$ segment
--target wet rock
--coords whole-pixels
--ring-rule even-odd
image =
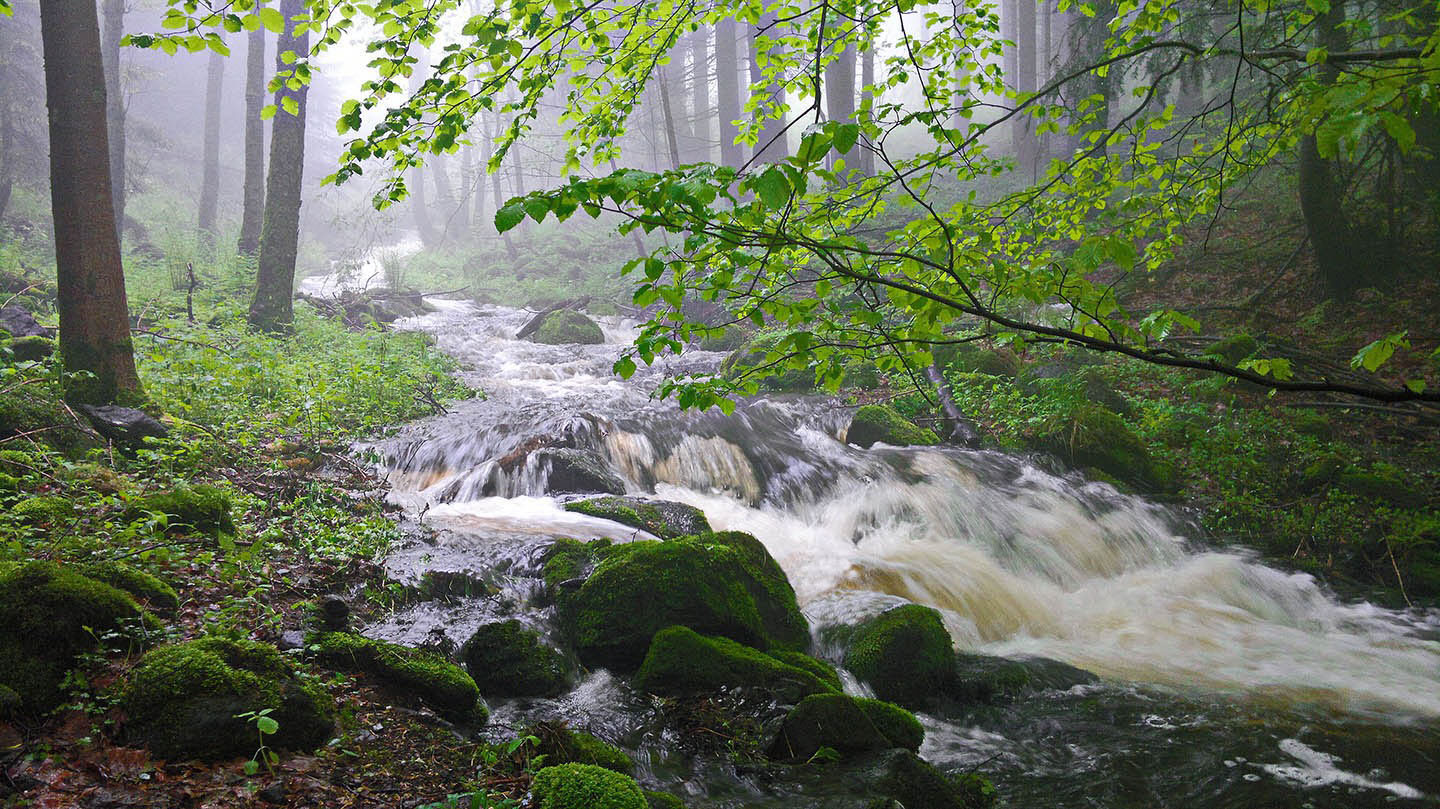
[[[535,753],[545,756],[545,761],[553,764],[574,763],[598,766],[621,774],[631,774],[635,767],[633,760],[621,749],[591,734],[571,729],[562,722],[542,722],[529,727],[525,734],[538,740],[535,745]]]
[[[159,610],[171,610],[179,606],[179,597],[175,590],[157,577],[116,561],[108,560],[86,564],[80,567],[79,571],[88,577],[104,583],[130,594],[133,597],[148,604],[151,608]]]
[[[846,442],[866,449],[878,442],[896,446],[921,445],[933,445],[939,443],[938,437],[931,431],[911,423],[891,407],[880,405],[867,405],[857,409],[846,432]]]
[[[629,496],[607,496],[568,503],[564,506],[566,510],[610,520],[641,529],[662,539],[669,539],[711,531],[708,520],[700,509],[682,503]]]
[[[946,695],[964,702],[984,702],[1015,698],[1028,693],[1051,689],[1067,689],[1077,685],[1096,682],[1094,674],[1058,661],[1041,658],[1012,659],[963,652],[956,655],[954,679],[946,688]]]
[[[1051,416],[1028,441],[1033,448],[1054,453],[1072,466],[1094,468],[1109,476],[1150,489],[1163,489],[1171,484],[1162,468],[1153,463],[1144,441],[1128,426],[1120,415],[1100,405],[1083,403]]]
[[[583,764],[562,764],[541,769],[535,776],[531,785],[531,795],[536,809],[649,809],[645,797],[638,784],[633,778],[599,767]]]
[[[724,636],[759,649],[804,649],[809,643],[808,625],[796,604],[794,592],[780,567],[756,538],[737,532],[723,532],[660,542],[635,542],[611,548],[580,589],[563,604],[582,660],[588,665],[632,671],[640,664],[656,632],[674,625],[686,626],[703,634]]]
[[[16,362],[37,362],[53,354],[55,347],[54,341],[47,337],[35,336],[7,338],[0,337],[0,347],[8,350],[12,359]]]
[[[11,338],[42,337],[48,338],[53,336],[50,330],[44,327],[37,322],[31,313],[22,307],[14,305],[7,305],[0,308],[0,331],[7,332]]]
[[[648,809],[685,809],[685,804],[681,799],[668,793],[648,790],[644,790],[643,793],[647,803]]]
[[[954,672],[954,655],[951,639],[938,612],[932,608],[909,604],[887,611],[859,625],[851,636],[850,645],[844,659],[844,666],[869,685],[878,697],[912,708],[922,707],[934,699],[951,680]]]
[[[347,626],[350,614],[350,608],[347,601],[341,596],[334,594],[328,594],[319,601],[317,612],[323,628],[332,631],[344,630]]]
[[[283,805],[286,801],[286,792],[284,782],[277,782],[259,790],[256,794],[263,802],[276,805]]]
[[[519,339],[528,339],[533,342],[552,345],[579,344],[600,344],[604,342],[603,332],[597,323],[585,315],[572,309],[559,309],[542,313],[520,332]]]
[[[892,704],[878,700],[857,698],[842,694],[816,694],[801,701],[786,717],[778,736],[768,752],[774,758],[790,760],[808,760],[822,748],[830,748],[843,754],[895,748],[917,751],[924,740],[924,730],[913,714]]]
[[[129,594],[54,563],[36,561],[0,569],[0,683],[18,696],[20,710],[37,713],[54,707],[61,699],[60,684],[77,656],[96,647],[96,637],[112,630],[126,632],[142,643],[147,634],[159,631],[160,626]]]
[[[267,710],[280,727],[266,739],[266,744],[277,749],[312,750],[324,743],[333,732],[333,702],[318,686],[304,681],[273,647],[253,642],[210,637],[157,649],[147,654],[130,676],[120,702],[127,715],[126,738],[167,759],[217,760],[253,754],[256,746],[256,728],[243,715]]]
[[[315,647],[316,658],[325,665],[340,670],[369,674],[394,689],[412,694],[445,716],[467,723],[482,724],[488,719],[488,709],[480,698],[475,682],[464,670],[433,653],[343,632],[323,632],[309,638],[309,645]]]
[[[298,630],[290,630],[282,633],[276,644],[278,650],[283,651],[291,651],[305,648],[305,638],[304,633]]]
[[[660,696],[674,696],[720,690],[727,687],[760,688],[774,693],[782,702],[791,703],[809,695],[833,692],[839,690],[810,671],[794,666],[727,638],[703,636],[684,626],[675,626],[660,631],[655,635],[634,679],[635,687]]]
[[[94,406],[82,404],[77,407],[100,435],[119,444],[130,445],[142,445],[144,438],[163,438],[169,435],[168,427],[140,409],[113,405]]]
[[[534,453],[532,457],[538,462],[545,465],[549,471],[546,488],[549,493],[578,493],[625,494],[625,482],[607,467],[603,460],[583,450],[564,448],[545,448]]]
[[[517,619],[482,625],[465,644],[461,651],[461,659],[482,693],[498,696],[556,696],[565,690],[571,678],[572,667],[565,655],[545,642],[539,632],[528,628]]]

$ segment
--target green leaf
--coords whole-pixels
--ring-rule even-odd
[[[257,718],[256,723],[257,729],[261,734],[268,735],[276,734],[280,727],[278,721],[268,716],[262,716]]]
[[[1410,348],[1410,343],[1406,338],[1409,331],[1402,331],[1381,338],[1360,349],[1352,359],[1350,363],[1353,368],[1363,368],[1368,371],[1373,372],[1377,370],[1389,360],[1398,348]]]
[[[860,132],[859,124],[849,123],[836,126],[833,145],[836,151],[842,154],[848,153],[855,144]]]
[[[504,233],[514,228],[524,220],[526,212],[522,203],[513,201],[498,210],[495,215],[495,227],[499,233]]]
[[[636,369],[636,365],[633,359],[629,355],[625,355],[618,359],[612,367],[614,373],[624,379],[629,379],[634,373]]]
[[[284,32],[285,24],[285,17],[280,11],[274,8],[266,7],[260,7],[256,12],[261,25],[267,30],[273,33],[280,34]]]
[[[764,204],[768,207],[774,209],[783,207],[789,200],[791,189],[790,185],[784,173],[777,168],[771,167],[759,176],[755,181],[757,193]]]

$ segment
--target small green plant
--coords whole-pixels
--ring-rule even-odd
[[[243,765],[245,773],[252,776],[257,774],[262,764],[272,776],[279,761],[279,755],[266,744],[267,737],[276,734],[280,728],[279,722],[270,715],[273,709],[265,709],[260,711],[250,711],[233,715],[238,719],[242,719],[254,725],[258,735],[259,745],[253,757]]]

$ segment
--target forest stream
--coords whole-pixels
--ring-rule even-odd
[[[1432,805],[1440,801],[1440,614],[1341,601],[1306,575],[1283,572],[1234,549],[1210,548],[1183,514],[1075,475],[1058,475],[1024,456],[946,447],[860,449],[841,442],[849,409],[820,396],[760,396],[741,403],[733,415],[684,411],[649,396],[661,375],[711,370],[724,355],[694,351],[621,380],[609,372],[620,346],[633,337],[626,323],[604,321],[605,345],[549,346],[514,339],[530,312],[435,299],[438,311],[401,324],[431,334],[486,394],[372,446],[408,519],[428,527],[385,562],[392,578],[408,583],[434,571],[478,582],[474,596],[419,603],[368,629],[373,636],[414,645],[443,633],[458,645],[480,624],[504,615],[550,630],[551,611],[537,605],[540,554],[558,537],[628,539],[649,536],[624,525],[565,511],[549,483],[551,469],[535,446],[566,446],[592,455],[623,481],[626,492],[697,506],[717,530],[744,530],[760,538],[787,573],[817,639],[816,654],[839,662],[824,633],[908,601],[938,608],[959,648],[991,656],[1053,659],[1098,675],[1096,682],[1064,682],[1008,702],[921,715],[927,736],[920,754],[948,772],[980,771],[993,778],[1006,806],[1215,807]],[[491,701],[496,734],[531,719],[563,718],[636,752],[641,782],[680,794],[694,807],[824,806],[824,784],[763,784],[720,762],[680,755],[645,694],[598,670],[561,698]]]

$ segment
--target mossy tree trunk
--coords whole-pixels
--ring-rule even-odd
[[[244,144],[245,162],[243,188],[242,219],[237,246],[238,253],[244,255],[254,254],[258,250],[263,219],[265,178],[264,123],[260,115],[264,105],[266,82],[265,57],[265,28],[258,27],[247,35],[247,49],[245,99],[245,125]]]
[[[207,79],[203,137],[204,135],[201,188],[197,226],[203,243],[208,247],[213,247],[216,234],[218,214],[219,179],[220,109],[222,96],[225,59],[220,53],[211,51],[207,67]]]
[[[56,255],[60,353],[67,376],[66,396],[74,402],[100,403],[141,399],[141,387],[134,363],[125,286],[111,190],[106,96],[97,11],[94,0],[48,0],[40,5],[49,124],[51,189]]]
[[[272,123],[270,156],[265,197],[265,211],[260,242],[256,292],[249,313],[249,323],[253,328],[273,332],[288,332],[293,326],[293,289],[298,243],[304,147],[307,84],[302,83],[295,90],[283,84],[275,95],[277,111]],[[276,71],[288,74],[294,69],[285,59],[288,52],[297,60],[305,57],[308,47],[308,30],[296,31],[295,18],[307,14],[303,0],[281,0],[280,9],[287,20],[286,32],[278,38]]]

